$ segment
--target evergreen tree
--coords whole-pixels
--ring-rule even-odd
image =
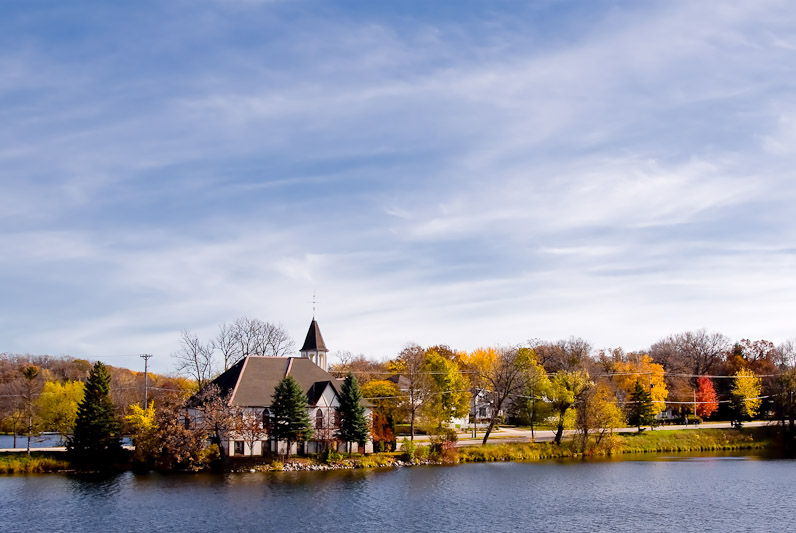
[[[103,468],[111,466],[121,459],[123,451],[120,440],[121,430],[120,424],[114,414],[114,408],[109,393],[110,376],[104,363],[96,362],[85,384],[83,400],[79,403],[77,416],[73,435],[67,441],[67,449],[71,459],[76,465]]]
[[[272,414],[271,435],[276,440],[283,440],[287,442],[287,455],[289,456],[292,443],[297,442],[305,442],[313,437],[313,432],[307,406],[307,396],[298,383],[292,376],[287,376],[276,386],[272,400],[271,410]]]
[[[630,397],[630,406],[628,420],[631,425],[635,425],[641,432],[641,426],[646,425],[653,425],[655,417],[652,402],[652,397],[650,392],[642,385],[640,381],[637,381],[634,389]]]
[[[369,426],[368,421],[365,415],[365,408],[361,405],[362,397],[357,380],[350,372],[346,377],[341,388],[341,392],[339,400],[340,405],[337,409],[339,414],[340,424],[338,431],[338,438],[346,443],[350,454],[350,442],[364,443],[367,439],[369,434]]]

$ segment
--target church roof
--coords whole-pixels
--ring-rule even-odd
[[[313,318],[308,331],[304,344],[300,350],[300,352],[311,351],[322,351],[329,352],[322,337],[317,321]]]
[[[303,391],[307,393],[310,407],[317,402],[327,385],[331,385],[339,396],[339,386],[331,375],[307,358],[249,356],[240,361],[213,381],[221,390],[222,395],[230,393],[230,405],[244,407],[267,407],[271,405],[275,388],[284,377],[291,375],[299,384]]]

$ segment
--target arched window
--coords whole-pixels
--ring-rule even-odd
[[[315,425],[316,429],[322,429],[324,424],[324,418],[323,413],[321,409],[318,409],[315,416]]]

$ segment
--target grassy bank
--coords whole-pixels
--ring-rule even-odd
[[[58,472],[68,470],[70,467],[69,462],[63,458],[63,453],[53,452],[32,452],[29,457],[27,454],[14,452],[12,453],[7,452],[5,453],[0,453],[0,474],[18,474],[35,473]]]
[[[775,449],[779,446],[778,434],[775,429],[762,427],[743,429],[712,429],[665,431],[647,431],[640,433],[617,434],[606,438],[598,446],[592,445],[584,451],[576,450],[572,442],[564,442],[559,448],[549,443],[506,443],[462,448],[458,450],[457,462],[510,461],[528,461],[561,458],[615,456],[627,454],[673,452],[696,452]]]

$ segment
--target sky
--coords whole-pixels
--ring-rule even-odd
[[[460,350],[577,336],[600,348],[644,349],[668,334],[704,328],[730,337],[783,341],[796,336],[796,11],[788,1],[414,1],[190,0],[120,2],[1,0],[0,16],[0,352],[77,356],[136,369],[138,354],[151,352],[150,369],[172,372],[182,329],[209,340],[221,324],[244,315],[283,325],[300,347],[314,312],[329,348],[382,360],[393,357],[408,343],[449,345]]]

